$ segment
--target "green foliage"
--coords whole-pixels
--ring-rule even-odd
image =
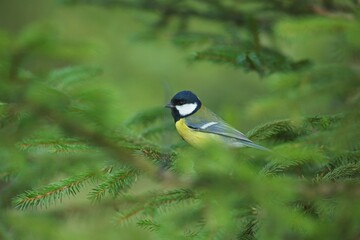
[[[114,221],[117,223],[123,223],[128,221],[140,214],[148,215],[153,216],[158,213],[161,213],[165,211],[170,207],[183,202],[196,199],[196,194],[192,190],[188,189],[177,189],[169,191],[163,192],[153,193],[146,197],[145,201],[140,199],[135,205],[125,212],[121,212],[115,217]],[[140,221],[140,225],[144,226],[144,222]]]
[[[79,4],[84,3],[105,6],[103,7],[114,6],[138,9],[148,11],[160,11],[159,19],[153,25],[154,35],[160,29],[165,28],[175,21],[177,21],[177,28],[172,35],[174,42],[180,46],[189,46],[195,44],[209,43],[211,47],[199,51],[195,51],[193,60],[206,60],[218,63],[227,63],[244,69],[247,71],[254,71],[263,76],[276,72],[283,72],[299,70],[309,65],[309,61],[305,60],[297,61],[292,60],[273,47],[269,48],[261,41],[271,36],[268,25],[274,22],[282,15],[273,14],[278,11],[284,14],[291,14],[290,10],[295,11],[299,14],[308,14],[309,9],[316,7],[309,3],[298,3],[294,6],[289,7],[284,4],[284,8],[274,7],[279,5],[278,1],[259,1],[258,6],[251,1],[245,1],[238,5],[235,1],[201,1],[194,3],[194,1],[183,1],[179,2],[171,1],[153,1],[149,2],[145,0],[129,1],[92,1],[72,0],[64,2],[68,4]],[[215,33],[213,31],[205,32],[201,30],[193,31],[190,26],[193,18],[222,22],[226,28],[230,30],[228,34],[224,35],[219,31]],[[301,5],[306,5],[304,12],[297,12]],[[269,7],[269,13],[264,9]],[[259,33],[264,30],[264,36]]]
[[[324,131],[329,130],[337,126],[343,117],[340,115],[336,115],[332,116],[319,116],[311,117],[304,119],[300,121],[290,120],[280,120],[264,124],[255,128],[247,133],[247,134],[251,139],[262,140],[266,139],[284,142],[292,141],[300,137],[313,134],[315,132]]]
[[[202,150],[191,148],[180,139],[175,130],[170,114],[158,100],[155,84],[146,82],[154,72],[159,71],[168,85],[177,71],[162,65],[160,56],[149,54],[149,62],[155,62],[158,69],[150,71],[138,63],[146,58],[147,53],[142,47],[140,57],[132,52],[123,60],[111,59],[124,75],[111,74],[111,65],[96,66],[92,57],[95,51],[102,52],[104,46],[94,40],[93,45],[70,43],[64,40],[49,26],[33,25],[15,34],[5,31],[0,32],[0,217],[0,239],[32,239],[26,226],[40,216],[50,229],[68,220],[69,213],[92,217],[96,226],[103,222],[99,217],[106,214],[113,216],[112,228],[119,224],[125,233],[133,227],[147,232],[143,235],[137,235],[137,229],[123,238],[133,239],[222,239],[359,239],[360,207],[359,201],[360,161],[359,129],[360,125],[359,63],[360,41],[359,4],[355,1],[231,1],[206,0],[202,1],[125,0],[105,1],[66,0],[61,2],[66,4],[70,12],[77,8],[86,9],[83,5],[95,5],[90,11],[103,7],[134,9],[133,14],[145,22],[146,31],[153,41],[156,54],[161,54],[163,38],[173,43],[188,55],[192,55],[192,65],[205,60],[214,63],[204,69],[211,74],[214,69],[223,69],[222,63],[234,66],[234,75],[223,72],[219,85],[209,81],[201,75],[191,74],[196,68],[187,68],[187,73],[178,86],[211,92],[201,100],[224,107],[218,110],[233,121],[239,120],[250,128],[246,135],[255,142],[270,148],[269,152],[252,149],[226,149],[216,144]],[[138,79],[142,70],[146,80],[130,83],[125,80],[132,74]],[[135,72],[124,70],[134,58],[136,63]],[[118,39],[112,31],[98,38]],[[155,107],[144,107],[149,100],[156,101]],[[43,239],[53,238],[54,234],[44,233]],[[144,47],[146,43],[139,41],[131,44]],[[81,31],[86,31],[88,26],[79,23]],[[227,101],[233,95],[238,102]],[[101,23],[101,28],[107,25],[108,19]],[[106,8],[100,14],[110,15]],[[243,83],[239,89],[234,81]],[[136,105],[136,101],[141,103],[142,110]],[[161,49],[156,44],[159,40]]]
[[[114,197],[121,193],[125,193],[133,184],[136,180],[138,173],[136,170],[129,170],[123,169],[125,170],[118,170],[117,172],[110,174],[103,181],[103,182],[96,187],[90,192],[89,197],[91,200],[96,201],[100,201],[105,195],[107,191],[110,194]]]
[[[14,198],[14,203],[17,208],[21,210],[32,208],[43,207],[47,207],[53,204],[57,201],[61,202],[64,196],[75,196],[80,190],[84,185],[86,183],[92,179],[95,175],[93,172],[88,174],[84,174],[66,179],[56,183],[53,183],[38,190],[33,190],[27,191],[23,194],[19,195],[15,200]]]
[[[194,60],[208,60],[212,61],[216,63],[229,63],[235,66],[240,66],[248,71],[255,71],[262,75],[266,74],[270,74],[276,72],[285,71],[294,71],[304,67],[308,65],[308,62],[304,60],[297,62],[293,62],[276,52],[266,49],[260,50],[259,53],[253,51],[251,52],[247,52],[242,48],[235,46],[216,46],[216,47],[207,49],[203,51],[196,52],[194,56]]]
[[[25,139],[17,144],[20,150],[25,151],[46,151],[51,153],[70,152],[75,152],[88,151],[95,150],[94,148],[85,144],[77,139],[71,138],[58,138],[56,139]]]
[[[158,230],[160,226],[151,220],[149,219],[142,219],[137,222],[137,225],[149,231],[154,231]]]
[[[335,168],[331,170],[322,177],[323,180],[328,181],[333,181],[342,179],[349,180],[353,179],[353,178],[357,179],[359,176],[360,171],[360,167],[359,163],[347,163],[349,164],[344,164]]]

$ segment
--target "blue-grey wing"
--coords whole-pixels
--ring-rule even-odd
[[[229,125],[222,120],[209,110],[204,108],[199,110],[196,114],[190,116],[185,119],[187,126],[197,131],[215,134],[223,137],[225,143],[231,146],[237,147],[246,146],[255,148],[263,150],[269,150],[265,148],[254,143],[250,140],[242,133]]]

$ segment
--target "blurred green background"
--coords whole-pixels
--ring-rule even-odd
[[[215,110],[219,111],[231,118],[232,122],[247,121],[242,116],[241,112],[252,100],[261,98],[265,93],[269,91],[264,80],[259,78],[256,73],[244,73],[230,66],[216,66],[211,63],[191,63],[187,60],[192,54],[191,49],[185,49],[177,48],[166,34],[155,41],[148,40],[141,36],[146,34],[148,25],[154,20],[155,16],[137,12],[133,10],[117,8],[111,9],[104,9],[94,6],[64,6],[54,1],[44,1],[28,2],[14,1],[10,2],[3,2],[1,18],[2,28],[15,35],[30,27],[45,28],[61,42],[70,46],[59,54],[67,55],[68,59],[78,58],[80,63],[100,67],[103,71],[102,80],[118,88],[115,98],[116,104],[123,117],[129,116],[140,110],[162,105],[176,92],[185,89],[194,91]],[[254,118],[250,122],[257,123],[263,120]],[[41,69],[43,63],[38,63],[36,67]],[[243,128],[247,128],[249,123],[244,122]],[[33,7],[35,11],[27,11]],[[15,13],[18,17],[14,19]]]
[[[357,16],[349,19],[345,17],[324,18],[323,16],[304,16],[296,19],[286,16],[277,21],[273,28],[272,37],[263,37],[265,44],[280,49],[284,54],[297,61],[308,58],[312,64],[304,70],[270,74],[262,76],[254,71],[246,71],[227,64],[216,64],[204,61],[196,62],[188,60],[194,55],[195,50],[203,48],[209,43],[201,43],[186,47],[177,44],[172,37],[172,31],[167,29],[154,33],[149,33],[149,27],[157,18],[156,13],[141,12],[131,9],[79,5],[71,6],[62,4],[58,1],[38,0],[29,1],[14,0],[0,2],[0,50],[2,55],[21,47],[23,43],[43,36],[45,44],[23,61],[22,68],[28,69],[40,76],[46,76],[49,70],[76,65],[96,67],[103,73],[89,82],[87,86],[78,86],[86,91],[103,90],[101,97],[107,105],[101,105],[100,117],[107,129],[116,129],[133,116],[148,109],[162,107],[174,93],[184,89],[194,91],[206,105],[232,125],[245,133],[260,124],[280,119],[296,119],[308,116],[352,112],[359,107],[360,89],[359,79],[360,65],[360,25]],[[153,232],[149,232],[130,224],[125,227],[115,226],[111,220],[114,214],[112,206],[97,207],[86,200],[86,190],[75,198],[65,199],[62,203],[44,210],[18,211],[9,207],[0,214],[0,218],[9,229],[0,229],[8,239],[157,239]],[[224,34],[228,31],[217,23],[195,19],[191,24],[190,28]],[[350,127],[345,135],[325,140],[341,146],[351,139],[358,139],[358,134]],[[134,191],[145,191],[148,185],[144,182],[137,185]],[[32,184],[38,186],[50,181],[41,177]],[[164,110],[163,114],[166,123],[172,121],[170,113]],[[31,76],[31,71],[23,71],[23,76]],[[172,143],[182,142],[176,135]],[[73,172],[82,168],[77,165]],[[3,199],[4,203],[12,199]],[[61,175],[54,178],[61,179]]]
[[[28,1],[0,1],[0,20],[1,30],[15,38],[27,31],[37,31],[49,34],[63,45],[62,49],[56,54],[65,59],[63,62],[54,61],[44,62],[40,58],[39,62],[26,62],[25,64],[38,71],[47,71],[49,67],[66,67],[74,58],[79,65],[88,65],[98,67],[103,70],[103,74],[97,78],[96,87],[102,88],[109,93],[113,106],[111,106],[111,126],[117,127],[124,121],[142,110],[162,106],[178,91],[185,89],[193,90],[213,109],[221,113],[235,125],[240,126],[245,130],[263,119],[247,119],[241,114],[242,110],[250,101],[261,97],[267,90],[262,79],[258,77],[256,73],[245,74],[230,66],[217,67],[210,63],[191,64],[187,60],[192,50],[184,50],[178,48],[165,36],[156,41],[143,40],[140,35],[147,30],[147,24],[155,18],[151,14],[146,15],[127,9],[104,9],[93,6],[64,6],[55,1],[40,0]],[[49,210],[25,213],[10,209],[9,220],[12,230],[18,234],[13,239],[74,239],[150,239],[151,233],[135,226],[118,227],[111,222],[114,215],[113,209],[104,210],[103,208],[96,210],[86,198],[85,192],[84,196],[69,200],[65,199],[63,204],[59,204]],[[243,121],[241,125],[236,123]]]

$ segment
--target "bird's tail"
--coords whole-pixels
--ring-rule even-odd
[[[245,141],[241,143],[245,146],[254,148],[265,151],[271,151],[271,150],[267,148],[254,143],[250,141],[246,141],[245,143]]]

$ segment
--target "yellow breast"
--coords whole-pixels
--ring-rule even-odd
[[[183,118],[179,120],[178,120],[175,125],[178,132],[184,140],[190,144],[195,147],[200,147],[205,145],[212,141],[217,141],[219,140],[217,135],[209,133],[205,133],[193,130],[187,126],[184,119]]]

